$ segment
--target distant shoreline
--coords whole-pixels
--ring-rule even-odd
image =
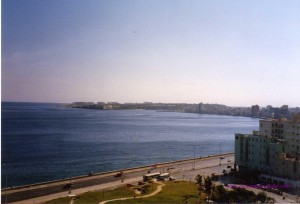
[[[65,107],[77,109],[95,110],[100,111],[112,111],[129,110],[150,110],[158,112],[166,112],[173,113],[171,112],[182,113],[189,113],[203,115],[212,115],[225,116],[242,117],[254,118],[261,119],[271,119],[273,118],[260,117],[256,117],[248,115],[233,115],[225,114],[211,113],[207,113],[191,112],[184,111],[170,110],[165,110],[147,109],[138,108],[134,109],[120,109],[122,108],[114,109],[102,109],[98,108],[80,107],[70,107],[69,104],[67,105],[65,105]]]

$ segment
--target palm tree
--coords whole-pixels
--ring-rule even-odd
[[[199,174],[198,174],[195,179],[197,184],[198,184],[198,190],[201,191],[203,190],[203,179],[201,175]]]
[[[211,197],[212,183],[211,179],[208,177],[205,179],[204,187],[205,185],[205,190],[208,197],[208,193],[209,194],[211,195],[207,198],[210,198]]]

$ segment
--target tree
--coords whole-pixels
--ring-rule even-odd
[[[198,184],[198,190],[201,191],[203,190],[203,179],[201,175],[199,174],[198,174],[195,179],[197,184]]]
[[[205,183],[204,184],[206,192],[210,192],[212,188],[212,182],[210,178],[211,177],[207,177],[205,180]]]
[[[259,202],[264,203],[267,201],[267,197],[266,193],[262,192],[259,192],[256,197],[257,201],[261,201]]]
[[[205,185],[205,191],[208,197],[209,194],[209,199],[211,197],[212,183],[211,179],[209,178],[211,177],[207,177],[205,180],[204,187]]]
[[[223,185],[219,185],[216,188],[217,193],[218,191],[218,198],[214,201],[217,201],[219,203],[229,203],[228,191],[225,189]]]
[[[243,188],[237,188],[232,191],[229,191],[229,198],[230,198],[229,202],[246,203],[255,203],[256,201],[256,194],[254,192],[247,190]]]

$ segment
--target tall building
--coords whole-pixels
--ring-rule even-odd
[[[283,119],[263,120],[259,120],[259,131],[253,131],[253,134],[235,134],[235,161],[238,165],[240,171],[247,170],[257,171],[261,173],[260,177],[268,181],[280,184],[288,184],[296,187],[300,187],[300,120],[296,117],[292,120]]]
[[[253,105],[251,108],[251,115],[254,117],[258,117],[259,116],[259,112],[260,110],[258,105]]]

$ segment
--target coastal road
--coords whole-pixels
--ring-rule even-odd
[[[105,186],[113,187],[127,183],[130,181],[137,181],[142,180],[142,176],[148,172],[152,167],[148,166],[133,169],[123,170],[124,174],[120,177],[115,177],[117,172],[112,172],[77,178],[72,178],[65,180],[56,182],[52,182],[12,189],[2,190],[2,202],[12,203],[32,199],[29,203],[33,203],[34,199],[44,197],[46,201],[47,196],[56,194],[60,196],[63,194],[66,196],[70,193],[79,192],[83,193],[94,186],[93,190],[97,190],[98,187]],[[211,175],[211,173],[219,173],[229,165],[233,166],[234,155],[233,153],[222,155],[226,158],[222,160],[222,164],[220,167],[220,155],[173,162],[166,163],[157,165],[156,169],[151,170],[151,172],[170,172],[175,178],[180,179],[193,180],[197,174],[202,174]]]

